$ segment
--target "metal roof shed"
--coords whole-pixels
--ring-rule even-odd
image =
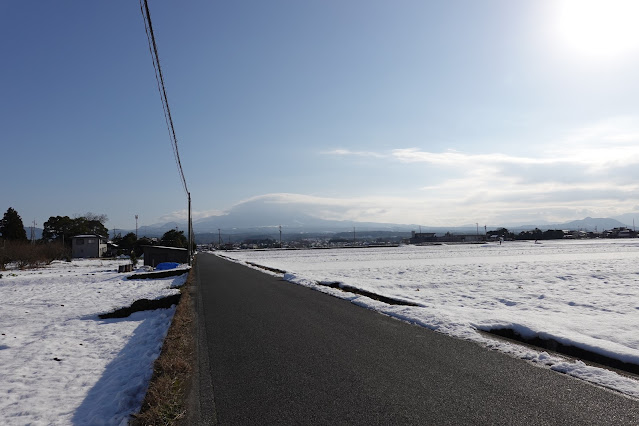
[[[147,245],[143,246],[144,254],[144,265],[150,266],[154,267],[160,263],[167,262],[175,262],[183,264],[188,263],[188,252],[186,248],[181,248],[161,246],[151,246]]]

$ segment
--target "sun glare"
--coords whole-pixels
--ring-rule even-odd
[[[564,0],[558,3],[557,25],[559,40],[564,47],[581,55],[597,58],[613,58],[622,56],[639,50],[639,0]]]

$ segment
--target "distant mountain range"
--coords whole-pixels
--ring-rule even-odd
[[[332,220],[322,219],[309,214],[307,208],[293,204],[271,203],[260,200],[254,200],[236,205],[227,214],[212,216],[194,221],[193,228],[199,242],[217,241],[221,234],[223,241],[232,236],[233,240],[250,237],[262,237],[279,238],[279,229],[281,225],[283,238],[288,239],[304,236],[327,235],[356,232],[360,236],[374,231],[392,234],[405,235],[411,231],[432,232],[443,234],[447,232],[473,234],[477,232],[476,225],[452,227],[437,227],[409,224],[382,223]],[[487,226],[488,230],[505,227],[515,233],[536,228],[543,230],[552,229],[599,231],[621,227],[632,227],[632,221],[635,216],[639,219],[639,213],[622,215],[612,218],[588,218],[561,223],[549,223],[545,222],[534,224],[512,224],[505,226],[497,224]],[[186,230],[186,223],[170,222],[168,223],[140,227],[139,234],[156,237],[171,229]]]
[[[279,238],[279,227],[281,226],[283,239],[288,239],[345,233],[355,233],[359,236],[379,234],[404,236],[409,235],[411,231],[432,232],[443,234],[447,232],[473,234],[478,231],[475,225],[451,227],[437,227],[420,225],[330,220],[318,218],[308,213],[309,207],[295,204],[266,202],[262,200],[252,200],[236,205],[226,214],[194,220],[193,226],[198,242],[217,242],[220,235],[225,242],[230,238],[234,241],[244,238]],[[631,213],[609,218],[587,218],[561,223],[541,222],[529,224],[487,225],[488,230],[504,227],[515,233],[536,228],[543,230],[552,229],[599,231],[622,227],[633,228],[633,219],[636,218],[639,226],[639,213]],[[138,236],[159,237],[171,229],[187,230],[186,222],[168,222],[146,226],[141,226],[138,231]],[[135,230],[118,230],[119,234],[124,235]],[[42,230],[36,227],[36,238],[40,238]],[[30,228],[25,228],[29,237]],[[483,225],[479,231],[483,232]]]

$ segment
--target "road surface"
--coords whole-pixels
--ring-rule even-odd
[[[615,393],[483,347],[474,343],[456,339],[367,310],[351,303],[283,280],[209,254],[199,254],[196,263],[196,307],[198,318],[199,383],[196,387],[193,418],[195,423],[232,425],[259,424],[485,424],[532,425],[639,424],[639,402]]]

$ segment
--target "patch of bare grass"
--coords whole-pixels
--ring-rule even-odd
[[[141,409],[140,413],[134,415],[129,425],[139,426],[144,425],[173,425],[185,421],[187,409],[187,397],[192,378],[195,355],[194,327],[195,315],[190,294],[190,287],[195,274],[192,268],[186,283],[181,289],[181,298],[176,310],[173,320],[166,337],[160,355],[154,364],[154,372]]]

